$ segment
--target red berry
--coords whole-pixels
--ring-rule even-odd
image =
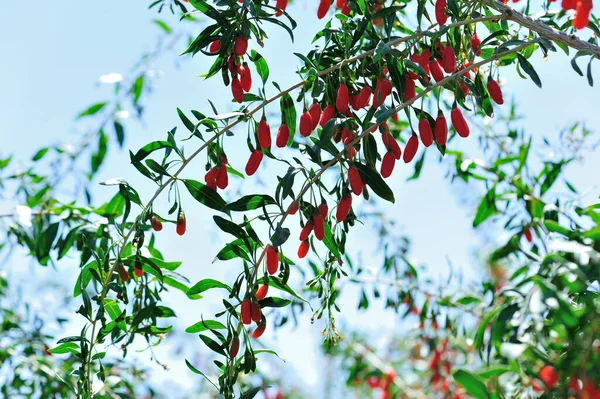
[[[235,55],[240,56],[244,55],[246,52],[248,48],[248,39],[242,36],[237,36],[235,39],[234,47],[234,51]]]
[[[154,231],[161,231],[163,227],[162,224],[162,223],[157,217],[153,215],[151,219],[151,225]]]
[[[279,256],[277,251],[275,247],[269,245],[266,249],[266,259],[267,269],[268,273],[272,275],[276,273],[278,271],[279,265]]]
[[[314,221],[307,221],[307,222],[302,229],[299,237],[300,241],[304,241],[307,240],[310,234],[313,230],[314,225],[313,222]]]
[[[185,214],[181,210],[178,215],[178,217],[176,226],[176,230],[177,234],[181,236],[185,233],[186,229],[186,219]]]
[[[406,164],[412,161],[418,149],[419,140],[415,134],[411,135],[411,136],[407,142],[404,152],[403,160]]]
[[[435,7],[435,14],[438,25],[443,26],[446,22],[448,18],[448,17],[446,13],[447,4],[446,0],[436,0]]]
[[[355,195],[359,195],[361,194],[364,187],[364,184],[360,175],[357,169],[353,167],[350,167],[348,171],[348,177],[350,184],[352,190]]]
[[[504,103],[503,97],[501,89],[499,85],[495,80],[491,79],[489,79],[487,85],[487,89],[490,96],[493,101],[500,105]]]
[[[301,135],[304,137],[308,137],[311,133],[313,129],[312,128],[313,124],[312,117],[309,111],[307,110],[301,115],[300,120],[299,130]]]
[[[411,79],[407,78],[405,81],[404,98],[405,102],[410,100],[416,96],[415,86],[415,82]]]
[[[248,63],[244,63],[242,67],[241,65],[238,69],[239,78],[242,89],[246,92],[250,92],[250,91],[252,87],[252,81],[251,72],[247,64]]]
[[[430,123],[429,122],[423,115],[419,121],[418,128],[420,134],[421,140],[425,147],[429,147],[433,142],[433,134]]]
[[[318,19],[322,19],[327,13],[331,5],[331,0],[320,0],[320,3],[318,8],[317,15]]]
[[[262,317],[262,313],[260,307],[260,305],[256,302],[251,302],[251,318],[255,323],[259,323],[261,321]]]
[[[288,208],[288,213],[289,215],[293,215],[296,214],[299,209],[299,204],[295,201],[293,201]]]
[[[385,178],[389,177],[392,173],[395,165],[396,159],[393,153],[391,152],[387,152],[384,156],[382,160],[381,169],[381,174],[383,178]]]
[[[533,237],[532,235],[531,228],[530,230],[529,228],[524,231],[524,235],[527,241],[531,243],[533,241]]]
[[[539,377],[541,381],[545,384],[548,389],[553,389],[556,385],[559,379],[559,377],[554,367],[550,365],[546,365],[540,370]]]
[[[218,175],[219,171],[217,167],[213,167],[206,173],[204,179],[206,184],[210,186],[211,184],[215,183],[216,186],[216,182]]]
[[[573,27],[579,30],[585,28],[588,24],[590,17],[591,8],[586,7],[583,1],[578,1],[576,7],[575,16],[572,22]]]
[[[277,0],[276,3],[276,8],[280,9],[284,11],[286,10],[288,4],[288,0]],[[275,12],[275,16],[281,16],[282,14],[282,12],[278,10]]]
[[[437,142],[440,146],[444,146],[447,141],[448,130],[446,120],[441,110],[440,110],[437,117],[435,125],[435,138]]]
[[[227,168],[226,164],[223,163],[218,170],[218,176],[216,182],[217,186],[221,189],[225,189],[228,185],[228,177]]]
[[[398,160],[401,158],[401,153],[402,153],[399,145],[392,135],[388,132],[386,132],[382,134],[382,140],[386,149],[391,152],[392,152],[395,159]]]
[[[134,267],[134,274],[139,278],[141,278],[142,277],[144,273],[143,269],[136,267]]]
[[[248,325],[252,323],[252,303],[248,300],[244,300],[241,305],[241,312],[240,310],[242,323]]]
[[[305,240],[301,242],[297,252],[297,254],[300,259],[304,258],[307,254],[310,248],[310,245],[308,240]]]
[[[268,285],[261,285],[257,290],[255,295],[256,299],[260,301],[266,297],[268,292]]]
[[[459,135],[464,138],[468,137],[470,133],[470,130],[467,122],[464,117],[460,108],[456,107],[451,110],[451,118],[452,124]]]
[[[340,222],[344,221],[348,215],[351,209],[352,201],[352,196],[349,194],[347,195],[341,199],[338,205],[336,213],[336,219],[339,223]]]
[[[260,146],[265,149],[269,149],[271,145],[271,138],[270,127],[268,123],[264,120],[261,120],[258,125],[258,141]]]
[[[479,56],[481,55],[481,49],[478,49],[481,43],[481,41],[478,35],[476,34],[474,34],[471,38],[471,48],[473,52],[476,52],[476,55]]]
[[[313,217],[314,231],[315,236],[319,241],[323,240],[324,236],[324,221],[323,217],[319,214]]]
[[[456,71],[457,70],[456,65],[456,56],[453,49],[450,45],[449,45],[444,48],[443,55],[443,68],[446,73],[452,73]]]
[[[123,265],[124,264],[119,263],[118,270],[119,275],[121,279],[123,282],[127,282],[130,278],[130,276],[128,272]]]
[[[277,147],[282,148],[286,146],[289,140],[290,135],[290,131],[287,125],[283,124],[279,127],[276,142]]]
[[[229,351],[230,359],[234,360],[233,359],[237,356],[239,350],[240,342],[238,337],[234,337],[231,343]]]
[[[209,51],[212,53],[216,53],[219,52],[220,48],[221,48],[220,41],[221,40],[216,40],[212,42],[209,47]]]
[[[312,123],[311,127],[311,131],[315,130],[319,123],[321,116],[322,111],[319,103],[315,103],[310,107],[309,112],[311,116]]]
[[[430,70],[433,77],[436,82],[443,80],[444,76],[443,70],[442,69],[438,61],[434,59],[429,64]]]
[[[325,218],[327,217],[328,213],[328,207],[327,203],[323,202],[318,207],[319,212],[322,217]]]
[[[331,119],[335,117],[336,110],[335,109],[333,105],[329,105],[327,106],[326,106],[321,115],[320,121],[319,123],[321,127],[324,127],[327,122]]]
[[[562,0],[561,6],[563,10],[565,10],[576,9],[577,1],[578,0]]]
[[[372,92],[370,86],[366,85],[361,89],[361,90],[357,97],[356,106],[355,110],[356,109],[360,109],[365,107],[369,104]]]
[[[250,176],[254,174],[257,170],[263,158],[263,154],[260,150],[256,150],[251,153],[251,154],[249,159],[246,165],[245,171],[248,176]]]
[[[252,332],[252,338],[257,339],[261,337],[266,329],[266,321],[264,320],[262,321],[261,321],[257,328]]]
[[[349,101],[349,92],[348,88],[345,84],[341,84],[338,89],[337,93],[336,102],[336,109],[340,112],[344,112],[348,109]]]
[[[234,77],[232,81],[231,87],[232,89],[232,93],[234,98],[238,103],[242,103],[244,98],[244,92],[241,83],[237,77]]]

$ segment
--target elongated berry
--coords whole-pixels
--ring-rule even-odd
[[[264,120],[261,120],[258,125],[258,133],[257,135],[259,144],[262,148],[267,149],[271,147],[271,136],[270,127],[268,123]]]
[[[320,19],[324,18],[328,11],[331,5],[331,0],[320,0],[319,6],[317,11],[317,15],[318,19]]]
[[[451,73],[456,72],[457,68],[456,67],[456,56],[453,49],[450,45],[449,45],[444,48],[443,53],[443,68],[446,73]]]
[[[447,14],[446,13],[447,4],[446,0],[436,0],[435,7],[435,12],[436,20],[439,26],[443,26],[446,22],[448,18]]]
[[[451,118],[452,124],[459,135],[464,138],[468,137],[470,133],[470,130],[467,122],[464,117],[460,108],[456,107],[451,110]]]
[[[163,227],[162,223],[154,214],[151,219],[151,225],[154,231],[161,231]]]
[[[252,303],[248,300],[244,300],[241,304],[241,311],[240,311],[242,323],[248,325],[252,323]]]
[[[568,10],[572,9],[575,10],[577,5],[577,0],[562,0],[561,5],[562,9],[564,10]]]
[[[313,217],[314,231],[315,236],[318,240],[322,241],[324,237],[324,220],[322,215],[318,214]]]
[[[251,302],[251,318],[255,323],[259,323],[260,322],[262,318],[262,314],[260,306],[257,302]]]
[[[388,132],[382,133],[382,140],[386,149],[391,152],[396,160],[399,160],[401,157],[401,153],[402,153],[399,145],[392,135]]]
[[[474,34],[471,38],[471,48],[474,53],[476,52],[476,55],[479,56],[481,55],[481,49],[478,49],[481,43],[481,40],[477,34]]]
[[[385,178],[389,177],[392,173],[395,165],[396,159],[393,153],[391,152],[386,152],[384,156],[383,157],[381,165],[381,175],[384,179]]]
[[[222,163],[218,171],[218,175],[216,180],[217,186],[221,189],[225,189],[228,185],[228,178],[227,167],[225,163]]]
[[[295,215],[299,209],[299,205],[298,202],[294,201],[293,201],[288,208],[288,214],[291,215]]]
[[[281,9],[279,10],[285,11],[287,7],[288,3],[288,0],[277,0],[276,3],[276,8]],[[278,10],[275,12],[275,16],[281,16],[282,14],[282,12]]]
[[[120,277],[123,282],[127,282],[130,278],[130,276],[128,272],[125,268],[122,263],[119,263],[118,270],[119,277]]]
[[[533,241],[533,237],[532,234],[531,229],[527,228],[524,232],[524,235],[527,241],[530,243]]]
[[[425,147],[429,147],[433,142],[434,136],[433,138],[433,134],[430,123],[427,118],[423,117],[419,120],[418,128],[420,136],[422,142]]]
[[[559,379],[558,373],[556,371],[554,367],[550,365],[546,365],[540,370],[539,375],[540,380],[544,383],[549,390],[552,390],[556,385]]]
[[[405,81],[404,98],[405,102],[410,100],[416,96],[415,86],[415,82],[411,79],[407,78]]]
[[[279,266],[279,256],[277,251],[275,247],[271,246],[268,246],[266,250],[266,259],[267,269],[268,273],[272,275],[276,273],[277,273]]]
[[[434,60],[430,61],[429,65],[432,76],[436,82],[440,81],[444,78],[444,74],[442,69],[438,61],[434,59]]]
[[[215,53],[219,52],[221,47],[220,42],[220,40],[216,40],[210,43],[209,50],[211,53]]]
[[[321,117],[319,123],[321,127],[324,127],[327,122],[331,119],[335,117],[336,111],[334,106],[332,105],[327,105],[323,111],[321,115]]]
[[[307,221],[303,228],[302,229],[299,237],[300,241],[304,241],[307,240],[310,234],[313,230],[314,225],[313,221]]]
[[[242,89],[246,92],[250,92],[252,87],[252,79],[251,72],[246,62],[243,65],[238,68],[239,78]]]
[[[323,202],[318,207],[319,212],[322,217],[325,218],[327,217],[328,213],[328,207],[327,203]]]
[[[185,233],[186,229],[186,218],[184,213],[181,209],[180,211],[177,219],[176,230],[177,234],[181,236]]]
[[[289,140],[290,135],[290,131],[287,125],[283,124],[279,127],[276,142],[277,147],[282,148],[286,146]]]
[[[352,203],[352,197],[349,193],[346,196],[341,199],[338,205],[336,213],[336,219],[339,223],[340,222],[344,221],[348,215],[351,209]]]
[[[246,174],[249,176],[253,175],[257,170],[263,158],[263,154],[260,150],[256,150],[251,153],[251,154],[247,163],[245,169]]]
[[[307,137],[311,135],[313,122],[312,117],[309,111],[307,110],[301,115],[300,120],[299,129],[300,133],[303,137]]]
[[[229,352],[230,359],[234,360],[239,351],[240,342],[238,337],[234,337],[230,345]]]
[[[268,285],[261,285],[257,290],[255,296],[258,301],[262,300],[263,299],[267,296],[268,290]]]
[[[311,116],[312,125],[311,126],[311,131],[314,131],[317,127],[318,126],[322,111],[319,103],[315,103],[310,107],[309,112]]]
[[[144,272],[142,268],[134,267],[134,275],[135,273],[136,277],[141,278],[143,276]]]
[[[304,258],[307,255],[310,248],[310,244],[308,240],[305,240],[301,242],[298,249],[297,254],[300,259]]]
[[[429,81],[429,76],[431,73],[429,66],[429,64],[431,57],[431,53],[428,49],[424,49],[421,54],[418,60],[419,65],[423,68],[427,76],[423,77],[425,81]]]
[[[586,5],[584,1],[578,1],[576,7],[575,16],[572,22],[573,28],[580,30],[584,28],[588,25],[590,17],[591,9],[590,7]],[[597,395],[600,396],[600,394]]]
[[[494,80],[490,78],[488,81],[487,85],[487,89],[490,96],[493,101],[501,106],[504,102],[502,92],[500,87],[498,83]]]
[[[248,47],[248,39],[242,36],[238,36],[235,38],[234,47],[234,51],[235,55],[240,56],[244,55],[247,51]]]
[[[440,146],[444,146],[446,144],[447,140],[448,131],[447,124],[446,120],[441,110],[438,112],[438,116],[435,123],[435,138],[437,142]]]
[[[364,187],[364,184],[361,177],[359,172],[358,171],[355,167],[350,167],[348,171],[348,177],[350,184],[350,186],[352,190],[355,195],[359,195],[361,194]]]
[[[262,320],[255,330],[251,333],[252,338],[257,339],[261,337],[266,329],[266,320]]]
[[[234,98],[238,103],[242,103],[244,98],[244,91],[238,78],[238,77],[233,78],[231,85],[232,93],[232,94]]]
[[[349,92],[348,88],[345,84],[341,84],[338,89],[337,93],[336,102],[336,109],[340,112],[344,112],[348,109],[349,105]]]
[[[219,171],[217,167],[213,167],[206,173],[204,179],[206,184],[209,185],[212,183],[215,183],[217,179]]]
[[[419,141],[416,135],[414,134],[408,139],[404,152],[403,159],[404,163],[408,163],[412,161],[418,149]]]
[[[371,88],[369,85],[365,85],[361,90],[357,98],[357,104],[356,104],[358,109],[365,108],[369,103],[371,98],[372,92]]]

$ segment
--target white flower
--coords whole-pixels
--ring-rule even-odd
[[[113,84],[122,81],[123,77],[121,74],[117,73],[108,73],[110,74],[106,74],[99,77],[99,82],[105,84]]]
[[[26,206],[19,205],[17,206],[16,207],[16,212],[19,218],[19,223],[27,227],[31,227],[32,225],[31,221],[32,217],[32,209]]]

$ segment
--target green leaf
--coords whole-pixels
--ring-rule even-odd
[[[197,369],[189,363],[190,362],[186,359],[185,361],[187,366],[190,370],[196,374],[203,376],[214,388],[218,390],[219,388],[211,379],[202,372]]]
[[[261,390],[265,388],[266,387],[261,386],[259,387],[255,387],[248,390],[243,393],[240,397],[240,399],[251,399],[255,397]]]
[[[201,293],[210,289],[217,288],[221,288],[225,289],[231,293],[231,287],[219,281],[212,279],[203,279],[190,288],[186,293],[188,296]]]
[[[553,220],[544,220],[544,224],[547,229],[552,232],[556,232],[568,237],[570,234],[570,230],[560,225],[560,224]],[[585,232],[583,236],[586,236]]]
[[[223,329],[227,329],[227,327],[218,321],[214,320],[203,320],[192,325],[185,329],[185,333],[197,333],[208,330],[212,329],[216,330]]]
[[[79,355],[80,354],[79,350],[79,346],[77,343],[71,342],[65,342],[54,348],[48,350],[50,353],[55,354],[63,354],[70,353],[75,355]]]
[[[167,141],[155,141],[147,144],[137,151],[137,153],[131,157],[132,162],[138,162],[144,159],[151,153],[157,150],[164,148],[173,148],[172,144]]]
[[[584,237],[593,239],[594,240],[600,240],[600,226],[599,226],[592,229],[585,231],[583,234]]]
[[[172,33],[172,29],[164,22],[160,20],[156,19],[152,21],[157,25],[167,34],[168,34]]]
[[[285,307],[291,304],[291,300],[275,297],[268,297],[258,302],[260,303],[261,308],[265,307],[269,307],[278,308]]]
[[[33,156],[32,161],[37,161],[41,159],[45,156],[49,149],[48,146],[37,151],[35,155]]]
[[[183,179],[184,184],[194,199],[210,208],[220,211],[224,211],[224,209],[227,204],[223,199],[217,192],[206,186],[198,181],[189,179]]]
[[[255,195],[248,195],[241,198],[225,206],[224,210],[229,211],[245,211],[254,210],[261,207],[268,205],[276,204],[276,202],[271,196],[267,195],[253,194]]]
[[[355,163],[354,165],[359,172],[363,181],[373,190],[373,192],[381,198],[390,202],[393,203],[395,202],[393,191],[391,189],[376,170],[366,165]]]
[[[193,134],[196,129],[195,124],[191,122],[187,117],[181,110],[180,108],[177,108],[177,113],[185,127]]]
[[[254,50],[251,50],[251,55],[250,59],[254,64],[259,75],[263,82],[263,86],[267,82],[269,75],[269,68],[267,63],[263,56]]]
[[[454,380],[466,389],[468,393],[472,395],[478,399],[490,399],[489,393],[485,385],[480,378],[467,371],[463,370],[458,370],[453,373]]]
[[[475,217],[473,221],[473,227],[477,227],[487,219],[496,213],[497,211],[495,203],[496,193],[495,194],[496,186],[495,184],[486,194],[482,199],[478,207]]]
[[[540,79],[537,73],[531,64],[524,56],[519,53],[517,53],[517,57],[519,62],[520,67],[522,68],[525,73],[527,73],[537,86],[540,88],[542,87],[542,84]]]
[[[77,117],[77,119],[87,116],[89,116],[93,115],[97,113],[104,108],[107,103],[105,102],[100,102],[102,103],[97,103],[92,105],[88,108],[80,113]]]
[[[219,216],[215,215],[213,218],[218,227],[223,231],[243,240],[247,240],[248,236],[244,230],[238,225],[230,221]]]
[[[290,231],[288,228],[284,228],[279,224],[277,224],[274,234],[270,237],[273,246],[277,247],[280,246],[287,241],[290,235]]]
[[[508,367],[504,366],[493,366],[491,367],[483,370],[479,372],[479,376],[482,378],[487,379],[499,376],[507,372],[508,372],[512,371]]]

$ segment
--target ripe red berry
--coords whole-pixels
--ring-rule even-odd
[[[318,8],[317,15],[318,19],[322,19],[327,13],[331,5],[331,0],[320,0],[320,3]]]
[[[268,285],[261,285],[257,290],[255,295],[256,299],[260,301],[266,297],[268,292]]]
[[[258,125],[258,141],[260,146],[265,149],[269,149],[271,145],[271,138],[270,127],[266,120],[261,120]]]
[[[250,92],[252,87],[252,81],[251,72],[246,62],[242,65],[238,69],[239,78],[242,89],[246,92]]]
[[[124,264],[119,263],[118,269],[118,273],[120,277],[123,282],[127,282],[130,278],[130,276],[128,272],[123,265]]]
[[[230,359],[234,360],[233,359],[237,356],[239,350],[240,342],[238,337],[234,337],[231,343],[229,351]]]
[[[204,178],[205,182],[208,186],[215,187],[216,187],[216,182],[218,175],[219,171],[217,167],[213,167],[206,173]]]
[[[476,52],[476,55],[479,56],[481,55],[481,49],[478,49],[481,43],[481,40],[477,34],[474,34],[471,38],[471,48],[473,52]]]
[[[453,49],[450,45],[449,45],[444,48],[443,55],[443,68],[446,73],[452,73],[456,71],[457,70],[456,65],[456,56]]]
[[[577,1],[578,0],[562,0],[561,6],[563,10],[568,10],[572,9],[574,10],[576,9]]]
[[[297,254],[300,259],[304,258],[307,254],[310,248],[310,245],[308,240],[305,240],[301,242],[298,249]]]
[[[448,131],[447,124],[446,120],[441,110],[439,110],[435,125],[435,138],[437,142],[440,146],[444,146],[446,144],[447,140]]]
[[[218,175],[216,181],[217,186],[221,189],[225,189],[228,185],[228,178],[227,167],[225,163],[223,163],[218,170]]]
[[[312,128],[313,124],[312,117],[309,111],[307,110],[301,115],[300,120],[299,128],[300,134],[304,137],[308,137],[311,133],[313,129]]]
[[[355,195],[359,195],[361,194],[364,187],[364,184],[360,175],[357,169],[353,167],[350,167],[348,171],[348,177],[350,184],[352,190]]]
[[[254,174],[257,170],[263,158],[263,154],[260,150],[256,150],[252,152],[246,165],[245,171],[248,176],[250,176]]]
[[[293,201],[288,208],[288,213],[289,215],[293,215],[296,214],[299,209],[299,204],[295,201]]]
[[[313,222],[314,221],[307,221],[303,228],[302,229],[299,237],[300,241],[304,241],[307,240],[310,234],[313,230],[314,225]]]
[[[391,152],[392,152],[395,159],[398,160],[401,158],[401,153],[402,153],[399,145],[389,131],[382,134],[382,140],[386,149]]]
[[[266,329],[266,320],[262,320],[264,321],[261,321],[257,328],[251,333],[252,338],[257,339],[261,337]]]
[[[430,123],[427,118],[426,119],[423,115],[419,121],[418,128],[420,134],[421,140],[425,147],[429,147],[433,142],[433,134]]]
[[[464,138],[468,137],[470,133],[470,130],[467,122],[464,117],[460,108],[456,107],[451,110],[451,118],[452,124],[459,135]]]
[[[529,228],[524,231],[524,235],[527,241],[531,243],[533,241],[533,237],[532,235],[531,228],[530,230]]]
[[[448,18],[448,17],[446,13],[447,4],[446,0],[436,0],[435,7],[435,14],[438,25],[443,26],[446,22]]]
[[[277,0],[276,3],[276,8],[280,9],[284,11],[286,10],[288,4],[288,0]],[[282,12],[278,10],[275,12],[275,16],[281,16],[282,14]]]
[[[406,80],[405,78],[404,100],[408,101],[415,97],[416,95],[415,86],[415,82],[411,79],[407,78]]]
[[[339,223],[340,222],[344,221],[348,215],[351,209],[352,201],[352,197],[349,193],[346,196],[341,199],[338,205],[336,213],[336,219]]]
[[[244,300],[241,304],[241,312],[240,310],[242,323],[248,325],[252,323],[252,303],[248,300]]]
[[[443,80],[444,76],[443,70],[442,69],[438,61],[434,59],[434,60],[430,61],[429,65],[431,73],[433,77],[436,82]]]
[[[279,265],[279,256],[277,251],[275,247],[269,245],[266,249],[266,259],[267,269],[268,273],[272,275],[276,273],[278,271]]]
[[[162,223],[157,217],[153,215],[151,219],[151,225],[154,231],[161,231],[163,227],[162,224]]]
[[[333,105],[327,105],[323,111],[321,115],[320,121],[319,123],[321,127],[324,127],[327,122],[331,119],[335,117],[336,110],[335,109]]]
[[[324,236],[324,221],[323,217],[319,214],[313,217],[314,231],[315,236],[319,241],[323,240]]]
[[[181,209],[180,211],[177,219],[176,230],[177,234],[181,236],[185,233],[186,229],[186,218],[184,213]]]
[[[588,25],[590,17],[591,7],[587,6],[583,1],[578,1],[576,7],[575,16],[572,22],[573,28],[580,30],[584,28]]]
[[[318,125],[320,120],[322,111],[319,103],[315,103],[310,107],[309,112],[311,116],[312,123],[311,127],[311,131],[314,131]]]
[[[240,56],[244,55],[246,52],[248,48],[248,39],[242,36],[237,36],[235,39],[234,47],[234,51],[235,55]]]
[[[546,365],[540,370],[539,375],[540,380],[544,383],[549,390],[553,389],[556,385],[559,379],[559,377],[554,367],[550,365]]]
[[[212,42],[209,47],[209,51],[212,53],[216,53],[219,52],[220,48],[221,48],[220,41],[221,40],[216,40]]]
[[[244,98],[244,92],[240,82],[238,78],[236,76],[232,81],[231,87],[232,91],[232,94],[234,98],[238,103],[242,103]]]
[[[504,102],[502,92],[500,87],[498,83],[494,80],[490,78],[488,81],[487,85],[487,89],[490,96],[493,101],[501,106]]]
[[[395,165],[396,159],[394,156],[395,155],[391,152],[386,152],[386,153],[383,157],[381,167],[381,174],[383,178],[385,178],[389,177],[392,173]]]
[[[319,212],[322,217],[325,218],[327,217],[328,213],[328,207],[327,203],[323,202],[318,207]]]
[[[411,136],[407,142],[404,152],[403,160],[406,164],[412,161],[418,149],[419,140],[415,134],[411,135]]]
[[[283,124],[279,127],[276,142],[277,147],[282,148],[286,146],[289,140],[290,135],[290,131],[287,125]]]
[[[341,84],[338,89],[337,93],[336,102],[336,109],[340,112],[344,112],[348,110],[349,104],[349,92],[348,88],[345,84]]]
[[[262,317],[262,313],[260,307],[260,305],[256,302],[251,302],[251,318],[255,323],[259,323],[261,321]]]
[[[139,278],[141,278],[143,276],[144,272],[142,268],[134,267],[134,274]]]
[[[354,109],[361,109],[365,107],[369,104],[372,92],[372,91],[369,85],[365,85],[361,90],[358,95],[356,101],[356,108]]]

